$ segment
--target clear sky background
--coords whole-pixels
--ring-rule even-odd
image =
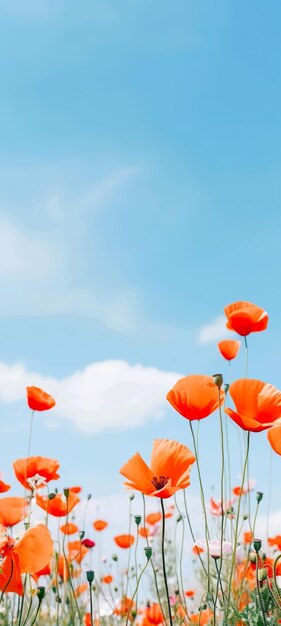
[[[250,336],[249,374],[280,387],[280,257],[281,143],[280,32],[281,6],[278,2],[129,0],[65,1],[10,0],[0,3],[0,166],[0,385],[1,465],[6,481],[12,480],[11,460],[26,456],[29,413],[25,403],[25,385],[35,383],[56,395],[57,409],[36,417],[31,452],[60,459],[63,485],[79,484],[99,498],[124,492],[118,470],[137,449],[148,460],[154,437],[170,437],[191,445],[187,422],[169,407],[164,395],[181,374],[224,372],[226,382],[231,376],[215,345],[225,335],[223,309],[226,304],[243,298],[266,308],[271,319],[267,331]],[[201,457],[207,490],[218,496],[218,420],[215,414],[201,425]],[[255,436],[250,469],[260,489],[268,491],[268,445],[263,434]],[[281,507],[279,483],[281,458],[272,460],[273,510]],[[242,349],[231,377],[243,376],[244,356]],[[233,482],[239,483],[240,470],[233,465]]]

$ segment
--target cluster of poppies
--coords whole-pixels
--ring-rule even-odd
[[[249,480],[247,447],[241,484],[233,487],[227,494],[224,453],[222,449],[221,497],[217,500],[212,496],[207,505],[198,456],[198,440],[192,426],[219,410],[223,442],[226,420],[231,419],[238,430],[256,433],[267,429],[269,442],[276,454],[281,454],[281,392],[271,384],[250,378],[246,375],[227,386],[220,375],[188,375],[180,379],[167,394],[168,403],[189,423],[193,439],[193,451],[178,441],[158,438],[154,441],[149,465],[137,451],[120,469],[129,495],[129,532],[108,538],[108,521],[100,518],[90,521],[85,517],[90,496],[81,499],[81,487],[72,486],[59,493],[57,489],[50,490],[50,484],[59,479],[59,461],[39,456],[30,456],[14,461],[13,470],[24,491],[23,497],[1,496],[0,501],[0,581],[1,601],[16,593],[20,599],[18,603],[6,601],[0,620],[0,626],[14,623],[20,626],[35,624],[40,610],[46,624],[83,624],[87,626],[121,623],[142,626],[165,626],[197,624],[228,624],[232,626],[249,623],[247,611],[256,610],[257,624],[279,624],[281,602],[278,578],[281,573],[281,536],[268,537],[268,555],[261,550],[262,542],[254,537],[257,512],[263,494],[256,492],[256,517],[251,521],[250,503],[253,486]],[[225,308],[227,329],[242,336],[247,350],[247,335],[267,329],[268,315],[263,309],[249,302],[235,302]],[[204,539],[197,535],[204,530],[193,528],[184,493],[189,486],[192,465],[198,474],[205,533]],[[27,387],[27,402],[32,412],[51,410],[55,405],[54,398],[38,387]],[[189,531],[196,577],[191,589],[183,582],[186,572],[184,566],[186,521]],[[231,339],[218,342],[219,353],[229,362],[236,358],[241,346],[240,340]],[[134,515],[131,509],[135,491],[142,495],[144,510],[143,515]],[[104,531],[110,555],[102,556],[98,550]],[[145,583],[140,593],[140,582],[146,571],[150,573],[153,590]],[[84,507],[83,527],[75,521],[79,504]],[[59,534],[55,541],[50,530],[56,518],[59,523]],[[158,505],[154,511],[145,512],[146,497]],[[143,541],[144,561],[139,565],[138,546],[138,540]],[[212,536],[208,520],[210,516],[215,522],[216,536]],[[5,494],[11,487],[2,480],[0,484],[0,493]],[[33,525],[33,520],[40,511],[44,521]],[[178,546],[177,531],[182,524],[182,537]],[[20,523],[24,524],[24,530],[14,530]],[[166,500],[174,498],[174,503],[167,506]],[[132,532],[132,519],[136,523]],[[127,558],[122,562],[122,552]],[[234,405],[229,406],[230,397]]]

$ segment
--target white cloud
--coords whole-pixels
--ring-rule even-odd
[[[83,274],[81,287],[79,272],[79,264],[81,260],[81,250],[84,244],[84,232],[87,228],[87,219],[80,220],[81,212],[94,211],[110,201],[115,190],[136,172],[131,168],[124,168],[114,172],[100,180],[89,190],[70,202],[62,201],[57,193],[53,193],[44,208],[52,222],[47,229],[41,230],[33,226],[28,228],[22,223],[4,214],[0,214],[0,298],[1,302],[0,317],[29,316],[73,315],[95,319],[111,330],[124,333],[135,333],[139,314],[136,290],[129,286],[114,283],[106,274],[106,288],[104,288],[104,276],[98,256],[92,260],[94,272],[89,276],[87,285]],[[79,216],[79,224],[83,225],[78,239],[75,232],[75,213]],[[83,252],[85,259],[88,252],[86,247]],[[112,266],[117,261],[113,257]]]
[[[226,327],[226,320],[224,316],[218,316],[210,323],[203,326],[200,330],[198,336],[198,340],[199,344],[205,344],[214,342],[228,336],[230,331]]]
[[[80,432],[95,434],[108,429],[128,429],[141,425],[150,419],[160,419],[164,416],[167,403],[166,394],[179,378],[180,374],[172,372],[165,372],[153,367],[146,367],[140,364],[133,365],[121,360],[109,360],[90,364],[84,370],[75,372],[69,376],[59,380],[51,377],[45,377],[37,373],[28,372],[22,364],[8,365],[0,362],[0,401],[10,404],[19,401],[25,397],[25,388],[29,385],[39,386],[56,398],[56,407],[48,415],[47,420],[52,428],[53,416],[69,422]]]

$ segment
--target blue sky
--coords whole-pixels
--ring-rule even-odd
[[[40,3],[30,0],[0,3],[1,127],[0,158],[0,237],[1,355],[0,412],[3,439],[1,468],[7,480],[12,480],[11,461],[26,454],[28,414],[23,400],[25,384],[45,383],[60,390],[58,412],[36,417],[32,453],[57,457],[61,462],[64,483],[79,483],[99,497],[123,490],[118,468],[138,449],[147,459],[154,437],[172,437],[191,445],[186,422],[165,405],[165,394],[178,374],[227,372],[216,349],[216,332],[212,341],[199,341],[205,326],[221,328],[224,305],[243,298],[264,307],[271,315],[268,331],[250,337],[250,375],[280,386],[280,294],[278,275],[280,259],[280,155],[281,133],[280,110],[280,6],[276,3],[213,2],[122,0],[85,1],[79,8],[72,0]],[[216,465],[210,456],[210,443],[215,447],[217,434],[216,417],[205,422],[200,452],[209,490],[216,481]],[[268,476],[259,460],[270,457],[263,435],[255,440],[251,472],[261,488],[267,489]],[[243,354],[234,366],[233,376],[243,375]],[[279,458],[275,458],[273,471],[279,472]],[[61,395],[69,393],[67,407]]]

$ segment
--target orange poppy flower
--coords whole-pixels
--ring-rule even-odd
[[[272,448],[277,454],[281,455],[281,425],[278,419],[276,423],[276,424],[268,430],[267,437],[270,444]]]
[[[82,594],[89,591],[89,587],[88,583],[83,583],[79,585],[78,585],[75,590],[75,597],[79,597]]]
[[[257,432],[267,429],[275,423],[281,416],[281,393],[276,387],[258,380],[252,379],[239,379],[230,385],[229,392],[235,404],[236,411],[225,407],[225,412],[243,429],[248,431]]]
[[[199,613],[190,615],[189,620],[191,624],[197,624],[201,626],[205,626],[209,624],[209,620],[210,621],[213,614],[211,610],[208,608]]]
[[[59,462],[56,460],[47,458],[40,456],[19,459],[13,463],[13,466],[16,477],[21,484],[27,489],[31,490],[31,489],[43,487],[47,483],[52,480],[56,480],[60,477],[57,473],[59,466]]]
[[[77,541],[69,542],[68,545],[68,551],[69,557],[71,561],[75,560],[79,565],[88,552],[88,550],[79,540]]]
[[[82,487],[78,486],[74,486],[72,487],[71,488],[70,486],[69,491],[77,494],[81,493],[82,489]]]
[[[111,584],[113,580],[113,576],[109,575],[106,575],[102,578],[102,582],[106,584]]]
[[[55,401],[53,397],[45,392],[40,388],[33,386],[29,386],[31,387],[27,387],[27,401],[28,405],[32,410],[37,411],[41,411],[48,410],[55,406]]]
[[[23,596],[23,587],[21,578],[21,574],[27,573],[31,574],[40,570],[50,561],[53,549],[53,541],[49,531],[42,523],[26,531],[22,538],[17,543],[6,534],[1,534],[0,541],[0,552],[3,562],[1,566],[0,581],[0,591],[13,592]]]
[[[134,541],[135,540],[133,535],[127,534],[123,534],[114,537],[114,540],[117,546],[124,549],[130,548],[133,545]]]
[[[0,493],[3,493],[8,491],[9,489],[10,491],[11,486],[7,484],[1,480],[0,481]]]
[[[268,314],[261,308],[249,302],[239,301],[225,307],[224,311],[228,321],[226,325],[228,329],[236,332],[242,336],[246,336],[252,332],[264,331],[267,327],[268,321]]]
[[[204,548],[200,547],[202,546],[194,545],[192,548],[192,552],[196,555],[198,555],[204,552]]]
[[[135,610],[135,604],[134,602],[132,603],[131,599],[125,596],[124,595],[121,599],[121,600],[117,606],[114,609],[113,613],[121,617],[127,617],[129,610],[130,614],[129,618],[131,622],[132,621],[136,618],[135,617],[131,612]]]
[[[196,460],[192,452],[187,447],[180,443],[175,441],[164,439],[155,439],[151,457],[151,467],[149,468],[138,452],[121,468],[120,473],[127,478],[130,482],[125,484],[128,488],[137,490],[147,495],[163,498],[168,498],[180,489],[186,488],[190,483],[190,470],[191,466]]]
[[[20,497],[5,497],[0,499],[0,524],[2,524],[6,527],[11,527],[22,521],[25,516],[26,512],[27,503],[25,499]]]
[[[156,513],[151,513],[146,516],[146,523],[150,525],[153,525],[157,523],[161,520],[162,516],[163,515],[159,512],[154,512]]]
[[[244,531],[243,539],[243,543],[246,544],[250,544],[252,541],[253,537],[253,533],[250,531],[246,531],[245,533]]]
[[[37,572],[32,574],[32,577],[37,583],[40,577],[41,576],[47,576],[51,574],[51,567],[49,562],[47,565]]]
[[[68,535],[75,534],[79,530],[78,526],[72,523],[68,523],[61,526],[60,529],[63,534]]]
[[[148,623],[157,626],[163,623],[164,621],[163,613],[162,612],[159,604],[157,603],[152,603],[145,609],[145,613],[144,616],[147,621],[148,619]]]
[[[83,617],[83,625],[86,626],[92,626],[92,621],[90,612],[87,612]]]
[[[100,532],[101,531],[105,529],[108,525],[108,523],[106,521],[102,520],[96,520],[93,522],[93,526],[95,530]]]
[[[226,341],[221,341],[218,343],[218,347],[220,352],[225,359],[229,361],[235,359],[239,351],[241,343],[239,340],[224,340]]]
[[[166,397],[170,403],[182,416],[191,421],[196,420],[200,420],[207,417],[219,407],[219,396],[220,394],[220,404],[222,404],[224,399],[224,393],[222,389],[219,393],[218,388],[215,383],[213,377],[201,375],[190,375],[180,379],[172,389],[168,393]]]
[[[138,533],[141,537],[146,538],[150,536],[149,531],[149,529],[144,527],[139,527],[138,529]]]
[[[279,550],[281,551],[281,535],[277,535],[274,537],[270,538],[269,536],[268,541],[269,546],[275,547]]]
[[[56,494],[54,498],[50,499],[46,496],[40,496],[37,492],[36,497],[36,501],[40,508],[41,508],[48,513],[56,517],[60,517],[65,516],[72,511],[75,506],[81,501],[75,493],[69,493],[68,501],[64,496],[60,494]]]
[[[186,597],[190,597],[193,598],[195,594],[195,591],[191,589],[187,590],[185,592]]]

